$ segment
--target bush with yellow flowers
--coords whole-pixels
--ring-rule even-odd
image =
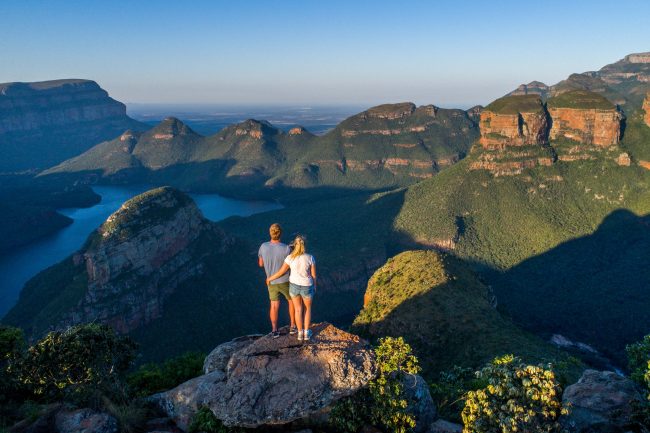
[[[476,373],[478,378],[484,379],[487,383],[484,388],[467,392],[465,400],[465,406],[461,414],[464,426],[463,433],[491,433],[495,432],[506,433],[524,432],[529,433],[546,433],[562,431],[558,419],[560,415],[568,413],[568,408],[563,406],[561,402],[562,389],[550,366],[528,365],[512,355],[506,355],[495,360]]]
[[[341,432],[356,432],[366,425],[371,425],[379,427],[384,431],[392,433],[406,433],[412,430],[416,425],[415,419],[408,409],[408,401],[403,397],[404,387],[401,380],[405,375],[413,375],[419,373],[420,369],[417,358],[412,354],[412,348],[401,338],[386,337],[379,340],[379,345],[375,348],[376,364],[378,373],[376,378],[371,381],[368,388],[360,391],[351,397],[339,401],[333,408],[330,414],[330,423],[334,430]]]

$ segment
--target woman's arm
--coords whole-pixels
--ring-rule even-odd
[[[311,275],[313,280],[314,290],[316,290],[317,283],[317,279],[316,268],[315,264],[313,264],[310,266],[311,270]]]
[[[288,271],[289,267],[285,262],[277,272],[266,279],[267,286],[272,281],[280,277],[286,273]]]

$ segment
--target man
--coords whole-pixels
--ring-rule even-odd
[[[280,241],[282,230],[279,224],[275,223],[269,227],[270,241],[262,244],[259,249],[258,256],[258,262],[259,266],[264,268],[267,278],[277,272],[282,266],[286,257],[290,254],[290,248],[285,244]],[[270,310],[269,314],[272,326],[272,337],[277,339],[280,335],[277,326],[280,303],[280,295],[284,296],[288,303],[290,319],[290,334],[296,334],[297,330],[295,319],[294,310],[289,291],[289,272],[281,277],[273,281],[267,285],[270,301]]]

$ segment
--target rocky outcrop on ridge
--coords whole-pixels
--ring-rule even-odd
[[[190,197],[170,187],[162,187],[144,193],[126,202],[93,233],[79,251],[64,261],[46,270],[27,283],[16,306],[9,312],[5,319],[22,327],[32,335],[39,335],[50,328],[62,328],[76,324],[95,321],[107,324],[123,333],[131,332],[163,316],[166,301],[180,285],[203,276],[207,270],[206,261],[211,257],[223,255],[234,241],[215,225],[205,219]],[[36,315],[31,312],[35,305],[39,309]]]
[[[482,150],[476,159],[469,165],[472,170],[485,169],[496,175],[513,175],[521,173],[525,168],[531,168],[542,165],[547,166],[554,162],[554,156],[547,147],[549,126],[549,118],[540,96],[536,94],[505,96],[488,105],[481,113],[480,129],[481,133],[480,143]]]
[[[266,425],[279,425],[319,415],[334,402],[366,386],[375,375],[374,355],[367,343],[355,335],[342,331],[327,323],[313,326],[313,338],[308,342],[299,342],[294,336],[284,335],[274,340],[270,336],[246,338],[216,349],[206,359],[206,374],[186,382],[171,390],[152,396],[152,400],[185,431],[199,406],[206,406],[227,426],[258,427]]]
[[[631,380],[610,371],[604,371],[586,370],[578,382],[566,388],[563,395],[563,403],[570,405],[570,413],[562,419],[564,424],[571,431],[576,433],[599,432],[618,432],[635,431],[633,417],[635,404],[641,403],[642,398],[635,385]]]
[[[592,92],[578,91],[572,91],[550,99],[548,103],[548,110],[552,120],[552,126],[550,132],[550,140],[557,140],[562,138],[585,144],[589,144],[600,147],[606,147],[618,144],[620,140],[622,115],[614,105],[603,97]]]
[[[0,164],[0,170],[15,170],[52,165],[83,152],[99,142],[116,136],[128,128],[146,129],[146,125],[141,124],[127,116],[125,105],[109,97],[107,92],[93,81],[76,79],[61,80],[27,83],[16,82],[0,84],[0,150],[3,155],[3,160]]]
[[[67,325],[95,321],[106,322],[121,332],[128,332],[161,316],[164,301],[179,283],[199,273],[202,261],[194,255],[192,244],[206,232],[215,229],[205,220],[193,201],[183,194],[170,188],[160,188],[148,192],[126,202],[101,226],[82,251],[74,255],[73,262],[86,268],[87,292],[74,310],[64,321]],[[224,249],[229,241],[223,234],[214,232],[216,236],[221,238],[221,243],[213,246],[218,249]]]
[[[505,96],[528,95],[538,95],[544,100],[547,98],[551,90],[551,87],[539,81],[533,81],[527,84],[522,84],[513,91]]]

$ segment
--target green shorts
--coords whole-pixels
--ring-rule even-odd
[[[289,289],[289,282],[285,282],[283,283],[273,284],[267,285],[268,288],[270,301],[280,301],[280,294],[282,294],[288,301],[291,300]]]

